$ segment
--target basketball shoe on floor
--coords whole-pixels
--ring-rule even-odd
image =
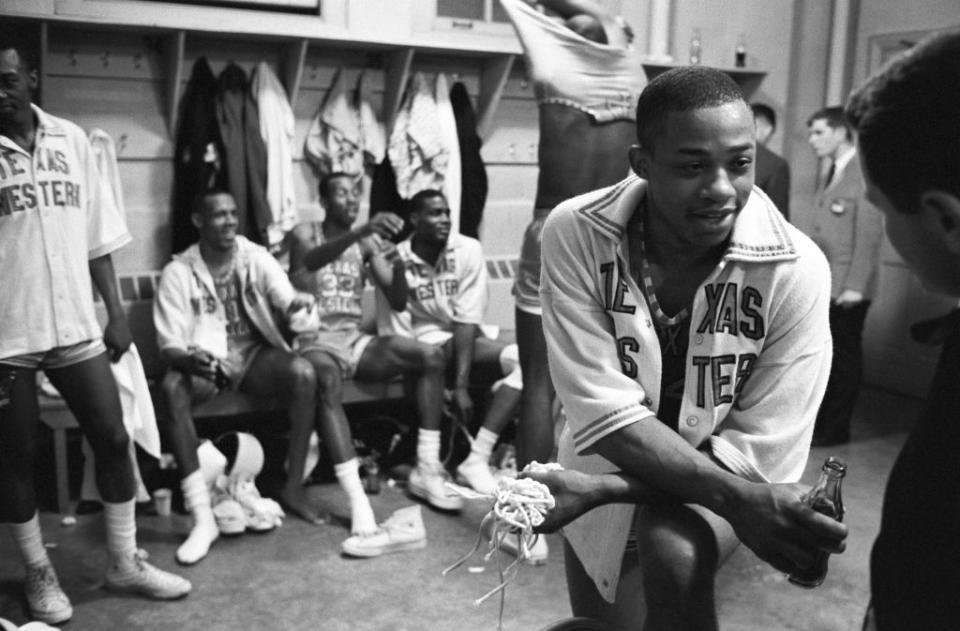
[[[438,509],[452,511],[460,510],[463,506],[463,499],[459,496],[454,494],[446,488],[445,483],[449,480],[449,476],[441,464],[427,464],[419,463],[410,473],[407,483],[407,488],[410,494],[423,500]]]
[[[426,534],[420,506],[416,505],[396,510],[372,535],[353,535],[342,543],[342,552],[347,555],[358,557],[375,557],[383,554],[424,548],[426,544]]]
[[[105,586],[112,591],[136,593],[154,599],[165,600],[179,599],[190,593],[192,586],[188,580],[155,567],[146,562],[147,554],[144,550],[138,550],[126,563],[111,566],[107,571],[105,578]]]
[[[25,591],[31,618],[50,624],[61,624],[67,622],[72,616],[73,611],[70,601],[60,586],[53,565],[48,562],[28,566],[26,576]]]

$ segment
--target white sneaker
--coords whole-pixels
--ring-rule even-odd
[[[424,548],[426,544],[426,534],[420,506],[416,505],[396,510],[386,521],[381,524],[377,531],[370,535],[355,535],[344,541],[342,545],[342,552],[347,555],[358,557],[375,557],[383,554]]]
[[[129,563],[124,563],[122,567],[118,565],[114,565],[108,569],[105,578],[105,586],[109,589],[115,591],[136,593],[153,599],[166,600],[179,599],[190,593],[192,586],[189,581],[172,573],[159,569],[146,562],[147,554],[144,550],[138,550],[132,557]]]
[[[479,493],[490,495],[494,494],[497,487],[497,483],[491,472],[490,468],[486,463],[473,461],[468,458],[461,463],[456,469],[458,481],[462,481]]]
[[[69,599],[60,587],[53,565],[48,562],[27,566],[25,586],[25,592],[31,618],[50,624],[61,624],[67,622],[72,616],[73,610]]]
[[[411,471],[407,483],[407,488],[411,495],[422,499],[434,507],[443,510],[453,511],[460,510],[463,506],[463,499],[459,496],[452,493],[445,487],[445,483],[449,480],[449,476],[440,464],[426,465],[421,463]]]

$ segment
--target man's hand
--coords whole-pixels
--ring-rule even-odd
[[[835,303],[838,307],[845,308],[853,307],[863,301],[864,297],[863,294],[857,291],[849,289],[845,289],[835,301]]]
[[[197,375],[212,382],[216,380],[216,372],[217,362],[215,357],[209,352],[199,348],[192,348],[189,352],[171,361],[171,365],[177,370],[186,374]]]
[[[469,426],[473,417],[474,407],[473,402],[466,387],[458,387],[454,389],[452,403],[454,412],[462,424]]]
[[[364,235],[376,234],[385,239],[391,239],[402,232],[404,225],[404,221],[396,214],[389,212],[381,212],[374,215],[363,228]]]
[[[297,293],[287,308],[287,314],[288,316],[302,309],[311,309],[315,303],[315,299],[312,295],[304,293]]]
[[[103,340],[107,348],[108,354],[111,362],[116,363],[128,349],[133,341],[132,334],[125,318],[111,318],[108,322],[104,329]]]
[[[556,532],[594,507],[593,499],[598,492],[598,477],[569,469],[535,472],[521,472],[518,477],[532,479],[547,486],[554,498],[556,505],[546,513],[544,522],[533,530],[538,534],[547,534]]]
[[[746,488],[746,492],[722,515],[730,522],[740,540],[760,558],[778,570],[788,573],[811,566],[819,552],[839,553],[844,551],[848,527],[825,515],[818,513],[802,502],[802,497],[807,488],[799,484],[764,484],[750,483]]]

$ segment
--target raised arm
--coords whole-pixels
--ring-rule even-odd
[[[621,19],[611,13],[601,4],[592,0],[541,0],[537,3],[567,20],[583,14],[597,20],[605,33],[607,41],[604,43],[620,47],[626,46],[632,41],[632,32]]]

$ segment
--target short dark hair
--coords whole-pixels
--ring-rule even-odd
[[[217,185],[201,192],[194,197],[191,209],[191,213],[203,215],[207,208],[207,199],[214,196],[223,194],[232,196],[232,193],[225,187]]]
[[[764,118],[768,120],[772,128],[776,128],[777,123],[776,114],[772,107],[762,103],[754,103],[750,105],[755,117]]]
[[[653,151],[655,137],[662,134],[668,114],[720,106],[732,102],[741,102],[746,104],[742,91],[735,81],[726,73],[716,69],[702,66],[686,66],[669,70],[659,75],[650,82],[641,93],[636,110],[636,128],[637,138],[641,146]]]
[[[340,171],[336,171],[323,176],[318,183],[318,191],[321,198],[325,199],[329,197],[330,193],[330,189],[333,181],[340,178],[347,178],[352,181],[356,181],[356,176]]]
[[[426,200],[439,197],[446,200],[445,196],[441,191],[434,189],[425,189],[418,192],[409,200],[408,205],[409,211],[411,214],[422,210],[425,206]]]
[[[928,190],[941,190],[960,197],[960,31],[930,35],[906,53],[895,58],[853,92],[846,108],[847,121],[857,132],[861,156],[868,176],[900,212],[911,213],[918,211],[921,196]]]
[[[852,139],[851,130],[847,122],[842,106],[832,106],[822,108],[816,111],[808,118],[807,123],[808,127],[818,120],[824,120],[828,126],[834,129],[843,128],[846,132],[847,138]]]

